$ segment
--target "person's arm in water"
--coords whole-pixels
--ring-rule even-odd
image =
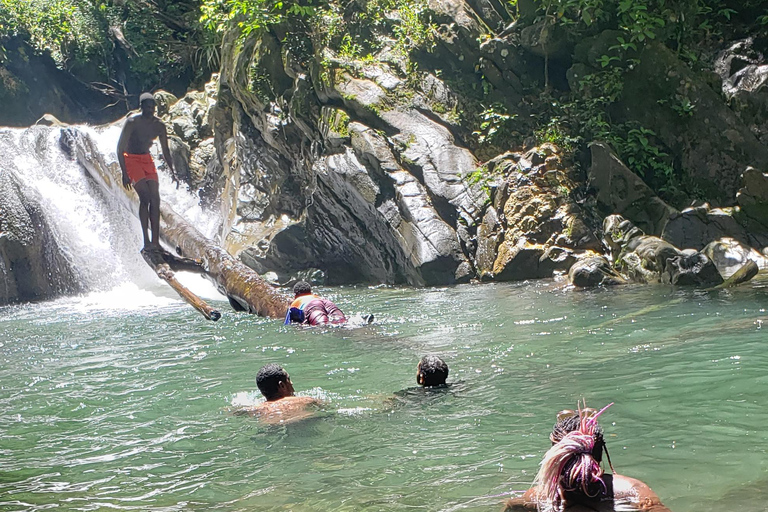
[[[132,117],[129,117],[124,125],[118,142],[117,151],[118,160],[122,173],[122,181],[123,185],[126,189],[130,189],[132,185],[126,169],[125,159],[124,155],[133,132],[135,125]]]
[[[179,181],[175,172],[168,143],[168,138],[165,125],[162,121],[158,121],[158,135],[160,142],[163,154],[164,159],[170,170],[172,179],[176,184],[177,189],[179,186]]]
[[[536,494],[537,490],[536,488],[530,488],[521,496],[510,499],[505,502],[505,507],[502,512],[522,512],[534,510],[537,510]]]

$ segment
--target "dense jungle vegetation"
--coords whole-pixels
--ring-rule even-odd
[[[221,37],[228,31],[239,31],[242,38],[267,29],[281,35],[283,46],[305,67],[319,70],[316,78],[331,85],[334,69],[342,68],[353,71],[367,64],[384,61],[397,68],[415,89],[427,67],[428,55],[437,43],[438,21],[424,0],[188,0],[180,2],[165,0],[0,0],[0,65],[5,61],[11,43],[19,40],[37,54],[50,55],[58,67],[77,78],[85,87],[97,89],[120,101],[143,90],[171,89],[178,93],[203,82],[219,65]],[[526,102],[536,114],[520,120],[515,105],[499,100],[492,84],[476,68],[476,83],[450,83],[452,77],[443,78],[465,98],[449,115],[468,132],[467,142],[481,158],[530,144],[532,136],[536,143],[551,142],[578,154],[590,140],[608,140],[630,167],[671,203],[678,205],[707,193],[683,174],[676,159],[657,137],[652,127],[616,121],[611,108],[621,99],[624,87],[623,76],[639,65],[646,45],[662,43],[695,71],[705,69],[724,42],[748,35],[768,39],[768,2],[759,0],[509,0],[501,6],[515,23],[538,27],[543,71],[541,78],[526,84]],[[557,61],[555,38],[574,43],[609,30],[614,34],[587,73],[579,78],[576,87],[558,78]],[[664,100],[683,120],[697,109],[697,98],[674,93]],[[253,69],[253,91],[264,101],[277,100],[263,69]],[[26,85],[0,66],[0,98],[7,98]],[[489,27],[477,44],[498,36],[506,27]],[[476,179],[487,179],[481,166]]]

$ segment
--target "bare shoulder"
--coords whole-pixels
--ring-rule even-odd
[[[505,502],[505,507],[502,512],[522,512],[534,510],[537,510],[538,507],[536,498],[537,490],[536,488],[530,488],[522,496],[510,499]]]
[[[236,410],[233,414],[240,416],[249,416],[258,417],[259,421],[266,424],[283,424],[292,423],[312,416],[313,411],[309,406],[322,404],[321,402],[313,397],[297,396],[293,396],[274,401],[261,403],[257,405]]]
[[[637,479],[621,475],[613,474],[614,498],[616,501],[623,498],[629,499],[637,503],[638,510],[650,512],[669,512],[669,509],[662,504],[660,499],[647,484]]]

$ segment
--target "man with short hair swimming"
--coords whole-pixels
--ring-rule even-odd
[[[123,186],[129,190],[133,185],[140,199],[139,214],[143,235],[144,249],[155,250],[160,248],[159,236],[160,202],[158,178],[156,169],[149,150],[155,138],[159,138],[164,159],[169,168],[174,179],[176,179],[169,147],[165,124],[154,115],[156,105],[153,95],[149,93],[143,93],[140,97],[141,113],[130,116],[123,127],[118,143],[117,153],[122,175]],[[151,239],[147,231],[151,225]]]
[[[256,375],[256,384],[266,401],[257,405],[239,410],[235,414],[247,414],[253,416],[259,416],[260,421],[271,424],[280,424],[291,423],[311,416],[311,412],[306,410],[308,406],[320,403],[316,398],[301,396],[295,396],[295,390],[288,374],[280,365],[272,363],[262,367]]]
[[[597,419],[611,404],[599,411],[585,408],[575,411],[565,411],[561,412],[550,436],[552,446],[545,455],[532,487],[523,496],[507,501],[505,512],[529,511],[534,510],[546,512],[603,512],[626,511],[670,512],[648,485],[636,479],[616,474],[612,467],[603,436],[603,430],[597,423]],[[600,465],[604,451],[614,474],[606,474]]]
[[[425,355],[420,361],[417,366],[417,383],[424,387],[428,387],[445,386],[449,371],[448,366],[443,359],[435,355]]]
[[[346,322],[347,318],[337,305],[328,299],[324,299],[312,293],[311,286],[307,281],[300,281],[295,284],[293,289],[295,297],[286,314],[285,321],[285,325],[295,323],[312,325],[337,324],[342,324]]]

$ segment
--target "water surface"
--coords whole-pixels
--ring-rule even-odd
[[[602,418],[616,471],[645,480],[674,511],[764,511],[768,485],[767,426],[768,356],[764,326],[768,289],[760,281],[737,289],[707,292],[658,286],[636,286],[583,292],[565,290],[556,281],[475,285],[419,290],[386,287],[321,289],[348,313],[376,312],[376,324],[358,329],[304,329],[230,311],[225,302],[215,302],[226,314],[218,323],[207,322],[158,283],[137,285],[126,282],[109,291],[45,303],[0,308],[0,510],[128,510],[401,511],[498,510],[505,495],[528,488],[546,448],[555,413],[585,398],[591,407],[616,402]],[[260,400],[254,380],[258,367],[273,361],[286,367],[298,392],[322,398],[326,403],[315,419],[292,425],[265,427],[252,418],[230,415],[232,406]],[[426,352],[442,355],[450,365],[450,393],[392,401],[392,394],[415,385],[415,364]],[[185,279],[210,295],[199,277]]]

